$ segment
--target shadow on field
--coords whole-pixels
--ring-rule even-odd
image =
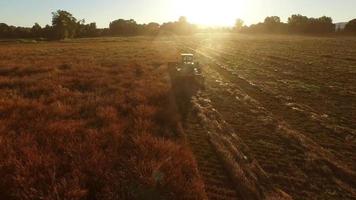
[[[172,90],[175,97],[177,106],[180,113],[182,117],[182,121],[185,122],[189,113],[192,109],[192,105],[191,100],[193,96],[197,94],[197,93],[202,87],[199,83],[195,78],[196,77],[188,76],[177,76],[175,70],[170,69],[169,72],[171,79]]]

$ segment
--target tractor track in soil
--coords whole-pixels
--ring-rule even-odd
[[[353,156],[356,148],[356,143],[346,142],[347,136],[356,137],[356,130],[349,127],[344,127],[330,122],[306,105],[304,105],[299,102],[292,99],[288,100],[282,98],[278,98],[270,93],[269,91],[259,85],[254,84],[243,78],[225,69],[218,67],[219,74],[223,74],[224,78],[231,80],[236,85],[237,85],[249,95],[254,98],[275,115],[280,120],[286,121],[290,126],[315,142],[324,148],[330,151],[351,169],[354,171],[356,170],[354,163],[356,163],[356,157]]]
[[[172,84],[172,88],[175,94],[177,105],[183,118],[183,127],[187,141],[195,157],[200,175],[201,176],[205,186],[205,191],[208,199],[217,200],[234,200],[241,199],[221,159],[211,143],[207,133],[208,131],[202,122],[198,118],[197,113],[192,108],[189,103],[195,90],[190,91],[190,84],[182,83],[181,81],[188,81],[181,79],[177,84],[173,77],[175,72],[172,67],[174,63],[169,63],[169,72]]]
[[[310,65],[300,60],[294,60],[287,63],[285,62],[281,62],[275,58],[272,59],[268,56],[261,54],[247,55],[240,52],[241,50],[237,53],[229,53],[218,50],[212,48],[204,47],[199,48],[205,51],[211,53],[219,59],[226,60],[226,66],[233,66],[237,63],[227,61],[231,60],[231,56],[236,56],[237,54],[239,59],[242,63],[246,63],[250,66],[258,67],[258,70],[263,72],[263,77],[259,77],[260,79],[264,78],[284,86],[284,87],[288,85],[288,83],[282,81],[275,72],[292,65],[294,71],[299,71],[298,75],[294,74],[289,74],[286,76],[292,79],[296,79],[308,82],[318,82],[318,78],[301,75],[305,72],[305,69],[300,69],[296,67],[296,63],[303,63],[309,67]],[[302,97],[297,97],[300,95],[293,96],[293,99],[284,99],[278,92],[273,98],[278,95],[280,97],[280,101],[284,101],[284,103],[293,103],[290,105],[297,106],[303,112],[308,112],[313,114],[314,116],[310,115],[308,120],[316,115],[319,115],[319,121],[323,121],[323,126],[329,129],[334,129],[335,127],[356,136],[356,130],[354,127],[346,125],[335,124],[335,119],[330,119],[328,120],[319,113],[316,108],[316,107],[320,105],[315,105],[311,106],[306,104],[311,102],[303,102],[306,100]],[[257,83],[260,91],[266,93],[264,94],[270,96],[274,92],[270,90],[263,84]],[[237,80],[240,80],[244,83],[248,82],[247,80],[239,75]],[[346,104],[350,104],[353,102],[351,100],[347,100],[342,102]],[[233,67],[226,70],[234,70]],[[328,94],[333,91],[327,90]],[[349,125],[354,123],[350,122]],[[282,106],[283,102],[280,103]],[[352,116],[349,117],[352,119]],[[290,96],[287,98],[291,98]]]
[[[222,151],[226,150],[224,146],[222,150],[216,145],[220,145],[218,141],[233,141],[239,143],[239,139],[233,137],[236,135],[231,131],[230,127],[226,126],[225,121],[217,111],[211,106],[210,101],[206,96],[205,90],[199,90],[192,98],[192,106],[187,114],[184,114],[186,109],[180,110],[184,116],[183,127],[192,151],[195,156],[200,174],[204,182],[206,194],[209,199],[219,199],[224,200],[231,199],[260,199],[263,197],[271,196],[282,199],[289,199],[288,196],[276,188],[268,186],[268,179],[263,171],[259,171],[261,168],[243,148],[247,147],[243,144],[237,149],[229,145],[225,147],[231,147],[241,155],[244,161],[238,164],[238,169],[243,171],[237,178],[231,170],[237,170],[226,165],[232,164],[226,160],[226,156]],[[186,106],[184,95],[180,97],[179,92],[185,91],[174,86],[173,89],[176,93],[178,107],[181,104]],[[251,188],[251,184],[256,184],[256,188]],[[213,126],[206,125],[213,122]],[[251,169],[245,166],[250,166],[254,169]],[[252,179],[247,181],[243,178]],[[210,120],[208,123],[204,120]],[[228,136],[222,136],[227,133]],[[198,101],[203,100],[203,103]],[[186,86],[181,87],[186,88]]]
[[[307,141],[313,146],[309,149],[308,145],[303,145],[303,139],[310,139],[291,127],[284,120],[283,114],[286,110],[281,110],[277,100],[266,94],[257,87],[244,79],[234,77],[232,80],[231,73],[212,63],[210,58],[190,48],[186,48],[204,58],[204,65],[208,67],[205,72],[208,75],[207,82],[209,86],[208,91],[210,99],[214,102],[214,105],[224,117],[234,128],[242,139],[249,147],[263,168],[273,180],[273,184],[281,188],[296,199],[315,198],[315,194],[320,195],[316,198],[326,198],[333,199],[337,198],[348,199],[355,199],[355,194],[352,187],[354,181],[346,177],[346,182],[351,185],[351,190],[348,185],[341,182],[337,178],[344,178],[342,173],[336,178],[328,174],[329,167],[336,167],[323,162],[326,160],[335,158],[327,151],[320,154],[314,151],[320,150],[325,151],[312,141]],[[238,94],[248,99],[240,99]],[[268,110],[264,109],[268,105]]]
[[[255,106],[247,105],[228,95],[228,91],[223,90],[218,85],[214,90],[215,94],[211,94],[211,99],[218,110],[233,127],[250,149],[262,168],[267,172],[275,186],[281,188],[296,199],[312,198],[315,193],[320,194],[326,191],[330,193],[335,190],[334,184],[326,177],[315,169],[315,166],[310,166],[310,170],[305,168],[306,160],[308,156],[305,148],[299,144],[298,140],[285,135],[286,130],[279,128],[278,122],[274,121],[267,113]],[[347,199],[352,197],[347,195],[348,191],[344,190],[340,197]],[[317,185],[323,185],[323,189],[317,188],[313,188]],[[239,110],[236,113],[230,112],[234,110]]]
[[[194,113],[190,113],[187,118],[184,128],[191,148],[196,158],[197,163],[200,174],[202,177],[205,184],[205,188],[208,198],[213,200],[230,200],[241,199],[238,194],[234,187],[232,182],[215,150],[210,142],[205,130],[198,121]]]

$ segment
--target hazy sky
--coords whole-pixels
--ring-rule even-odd
[[[64,9],[73,13],[76,18],[81,19],[86,19],[86,22],[97,22],[98,27],[108,27],[109,22],[116,19],[123,18],[127,19],[132,18],[141,23],[145,23],[153,21],[160,23],[170,21],[177,20],[179,16],[187,16],[189,21],[207,25],[232,25],[236,18],[241,18],[248,24],[255,23],[263,20],[266,16],[275,15],[280,16],[285,22],[289,15],[298,13],[312,17],[316,17],[324,15],[331,16],[335,22],[341,22],[348,21],[356,17],[356,0],[0,0],[0,22],[20,26],[32,26],[36,21],[41,25],[51,24],[51,12],[60,9]]]

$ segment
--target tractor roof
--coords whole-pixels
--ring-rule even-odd
[[[182,53],[181,56],[193,56],[193,54],[186,53]]]

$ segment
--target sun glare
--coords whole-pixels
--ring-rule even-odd
[[[245,0],[175,0],[175,5],[176,15],[181,16],[186,16],[190,22],[206,26],[232,26],[237,18],[243,16],[246,8]]]

